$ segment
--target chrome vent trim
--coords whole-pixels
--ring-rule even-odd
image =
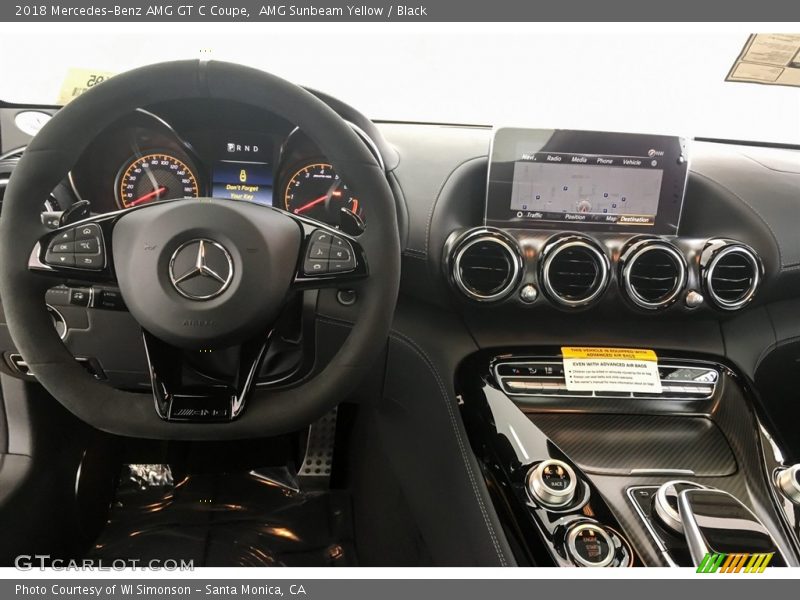
[[[687,283],[687,267],[685,258],[673,245],[661,240],[649,239],[636,242],[625,252],[620,260],[621,266],[621,281],[626,297],[637,306],[647,310],[657,310],[665,308],[675,302]]]
[[[489,228],[480,228],[466,233],[456,244],[450,255],[450,274],[452,282],[459,291],[472,300],[486,303],[499,301],[507,297],[519,283],[522,274],[523,262],[517,242],[500,231]],[[478,282],[482,270],[486,271],[489,280],[494,277],[499,280],[494,286],[487,280]],[[495,246],[490,250],[499,254],[481,256],[475,253],[484,250],[488,250],[490,246]]]
[[[717,308],[730,311],[740,309],[752,301],[761,283],[763,271],[761,261],[752,248],[744,244],[728,240],[709,242],[703,256],[703,281],[709,298]]]
[[[587,307],[600,297],[609,283],[610,266],[609,259],[599,245],[589,238],[581,236],[565,236],[557,239],[546,246],[542,254],[544,258],[541,264],[540,281],[547,296],[556,304],[569,308]]]

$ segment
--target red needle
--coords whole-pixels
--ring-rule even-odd
[[[318,204],[322,203],[328,198],[328,194],[321,196],[294,210],[294,214],[298,214],[307,210]],[[329,192],[330,196],[335,197],[341,197],[341,190],[336,190],[332,192]]]
[[[295,209],[294,212],[296,214],[303,212],[323,202],[328,198],[327,193]]]
[[[164,193],[168,190],[166,186],[162,186],[128,203],[127,206],[130,207],[143,203]]]

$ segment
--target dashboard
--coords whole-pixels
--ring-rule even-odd
[[[685,402],[694,418],[697,401],[714,400],[733,389],[728,363],[754,384],[775,422],[797,423],[798,410],[790,395],[800,354],[800,235],[800,150],[656,135],[359,121],[367,145],[376,150],[396,199],[402,252],[401,290],[379,390],[409,412],[392,411],[385,424],[411,427],[420,439],[432,433],[436,455],[441,457],[443,432],[452,422],[450,387],[468,411],[474,386],[457,387],[492,366],[498,387],[531,410],[558,403],[558,420],[601,408],[629,416],[631,405],[615,404],[621,396],[566,394],[556,354],[562,346],[653,349],[668,360],[663,382],[676,397],[646,397],[647,410],[673,410],[673,401]],[[162,104],[134,112],[98,134],[44,208],[57,213],[84,199],[95,213],[106,213],[172,198],[214,198],[253,202],[303,215],[344,229],[369,225],[370,199],[355,196],[308,136],[289,123],[251,107],[201,101]],[[150,390],[150,377],[140,327],[126,310],[120,290],[107,286],[78,287],[67,282],[49,290],[46,297],[62,339],[79,362],[96,377],[122,389]],[[291,380],[308,356],[309,369],[320,368],[343,343],[361,308],[352,289],[331,289],[298,298],[279,326],[273,347],[258,378],[259,384]],[[235,372],[236,348],[216,352],[197,351],[187,358],[195,382],[222,381]],[[4,325],[0,324],[1,369],[15,376],[33,378]],[[713,381],[687,377],[686,357],[714,359]],[[7,142],[16,108],[0,107],[1,153],[24,145]],[[624,424],[602,420],[580,439],[592,439],[604,431],[623,439]],[[666,444],[687,438],[660,415]],[[749,415],[747,405],[735,399],[729,411]],[[659,428],[648,425],[639,436],[650,439]],[[421,467],[439,468],[426,451]],[[522,424],[504,429],[523,434]],[[402,434],[403,455],[411,453]]]
[[[100,133],[86,150],[71,173],[72,190],[76,199],[89,200],[93,213],[104,213],[168,199],[209,197],[252,202],[303,215],[339,227],[343,219],[363,225],[366,203],[351,192],[332,166],[305,134],[285,121],[247,106],[232,106],[210,100],[161,105],[136,111]]]
[[[547,129],[518,129],[370,121],[343,103],[323,97],[360,134],[382,163],[396,199],[402,251],[401,307],[425,307],[459,316],[480,345],[592,343],[598,339],[679,350],[703,349],[716,356],[738,346],[733,340],[720,341],[720,330],[743,326],[742,349],[752,361],[777,338],[800,335],[791,310],[774,314],[775,306],[789,306],[800,294],[800,236],[796,235],[800,181],[800,151],[661,136]],[[182,101],[149,106],[98,132],[44,208],[55,215],[79,200],[88,200],[92,213],[107,213],[168,198],[206,196],[255,202],[304,215],[341,228],[369,226],[370,199],[354,196],[307,134],[270,113],[247,106],[208,101]],[[50,293],[47,301],[69,321],[65,337],[77,355],[98,358],[106,378],[137,387],[141,371],[102,343],[93,333],[98,322],[125,320],[118,291],[106,289],[61,289]],[[26,140],[14,129],[14,116],[27,108],[0,107],[3,154],[23,147]],[[323,314],[346,322],[357,317],[357,304],[347,305],[334,293],[321,296]],[[138,343],[139,330],[131,325],[131,343]]]

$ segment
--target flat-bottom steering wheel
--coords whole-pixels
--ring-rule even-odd
[[[73,414],[98,429],[121,435],[160,439],[200,440],[263,437],[301,429],[327,412],[355,388],[386,341],[396,301],[400,276],[400,251],[395,202],[382,168],[353,129],[322,101],[293,84],[259,70],[222,62],[181,61],[153,65],[118,75],[87,92],[59,111],[29,144],[6,189],[0,225],[0,293],[9,330],[17,348],[41,384]],[[271,112],[300,127],[313,140],[358,197],[370,198],[370,223],[357,239],[323,225],[276,209],[245,202],[207,198],[166,201],[93,217],[53,231],[42,226],[39,213],[42,202],[66,175],[95,136],[113,122],[140,107],[166,101],[209,98],[249,104]],[[124,391],[96,381],[73,357],[55,332],[43,299],[55,279],[117,283],[131,315],[141,324],[152,372],[153,395]],[[345,285],[359,293],[359,316],[342,347],[322,370],[290,387],[256,388],[254,381],[269,344],[270,332],[289,296],[299,290]],[[167,357],[176,349],[229,347],[240,345],[240,363],[231,384],[182,390],[171,377]],[[59,243],[85,248],[88,254],[59,254]],[[321,265],[313,258],[321,253],[338,257]]]

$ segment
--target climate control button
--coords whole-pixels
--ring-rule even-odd
[[[550,508],[562,508],[569,505],[574,498],[577,486],[577,479],[574,471],[565,461],[550,459],[540,463],[529,471],[527,479],[527,484],[529,492],[533,498],[544,506]]]

